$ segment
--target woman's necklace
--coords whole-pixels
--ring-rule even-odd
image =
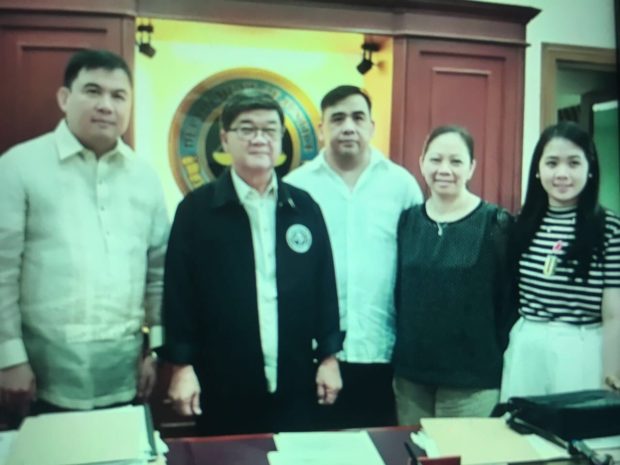
[[[435,224],[437,228],[437,232],[438,236],[442,236],[445,228],[452,222],[459,220],[473,211],[480,202],[480,199],[472,194],[468,194],[470,195],[460,202],[454,209],[454,201],[448,213],[445,209],[440,207],[441,204],[437,205],[433,205],[433,198],[429,199],[426,204],[426,212],[429,217]]]
[[[443,235],[443,231],[444,227],[448,224],[445,222],[435,222],[436,225],[438,230],[437,232],[438,236],[442,236]]]

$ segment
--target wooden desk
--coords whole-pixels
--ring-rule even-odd
[[[167,465],[268,465],[266,453],[277,449],[270,433],[260,435],[248,435],[190,438],[173,438],[165,440],[170,449],[167,458]],[[409,465],[409,458],[404,446],[404,442],[410,442],[409,437],[411,432],[418,429],[415,427],[369,428],[368,433],[386,465]],[[548,462],[528,462],[528,465],[588,465],[587,459],[573,458]],[[616,461],[620,459],[620,448],[611,452]]]
[[[271,434],[263,435],[227,436],[216,437],[168,439],[166,441],[170,449],[167,458],[168,465],[201,465],[205,464],[228,465],[268,465],[267,452],[276,450]],[[394,428],[381,428],[368,430],[369,434],[386,465],[408,465],[408,456],[403,443],[409,440],[409,434],[415,429],[407,427],[396,427]]]

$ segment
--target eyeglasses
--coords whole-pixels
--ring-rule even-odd
[[[235,128],[231,128],[226,132],[236,132],[241,139],[247,141],[253,140],[257,136],[260,131],[266,139],[274,141],[283,135],[280,128],[261,128],[250,126],[242,126]]]

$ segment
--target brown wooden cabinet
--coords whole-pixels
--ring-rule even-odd
[[[0,61],[2,68],[2,85],[0,89],[0,100],[2,107],[0,114],[0,153],[17,143],[52,130],[61,118],[62,114],[56,101],[56,91],[62,84],[64,69],[69,58],[75,51],[86,48],[104,48],[122,55],[129,64],[133,64],[134,19],[129,16],[88,12],[66,13],[62,14],[43,11],[2,11],[0,3]]]
[[[500,204],[514,211],[520,204],[521,139],[523,114],[523,47],[478,43],[462,43],[452,40],[405,38],[397,38],[395,44],[395,53],[399,58],[395,67],[393,98],[393,126],[391,140],[392,157],[413,172],[421,180],[419,160],[427,134],[436,126],[444,124],[459,124],[469,129],[475,141],[476,172],[470,186],[472,190],[486,200]]]

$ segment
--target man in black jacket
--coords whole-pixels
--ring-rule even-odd
[[[342,346],[333,263],[328,235],[319,207],[306,193],[277,179],[273,164],[280,153],[284,126],[284,115],[278,103],[268,95],[255,90],[245,90],[230,96],[222,110],[220,136],[224,150],[232,156],[232,168],[213,182],[190,193],[179,205],[172,228],[166,262],[164,297],[164,321],[167,342],[161,355],[174,365],[169,395],[177,411],[184,415],[198,415],[197,422],[202,434],[233,434],[313,429],[314,403],[333,404],[342,385],[336,355]]]

